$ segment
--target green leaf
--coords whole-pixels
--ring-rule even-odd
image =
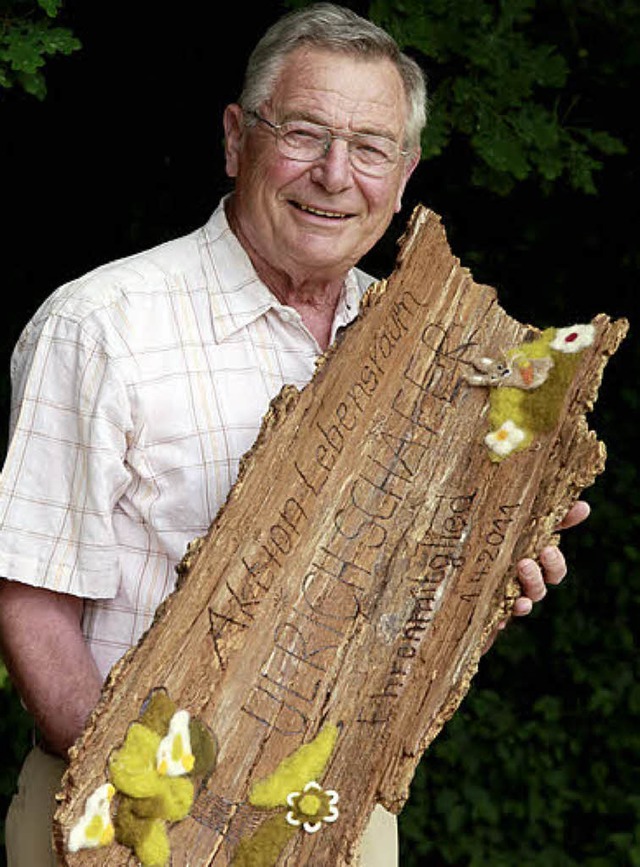
[[[573,47],[567,38],[561,45],[562,28],[547,26],[548,9],[533,0],[503,0],[498,4],[483,0],[372,0],[368,16],[391,32],[403,48],[424,57],[424,66],[435,82],[431,127],[423,136],[423,158],[428,159],[441,155],[451,140],[460,137],[471,146],[469,173],[473,183],[504,194],[512,190],[514,185],[536,175],[544,190],[563,179],[575,190],[592,195],[596,191],[595,176],[603,168],[598,156],[624,154],[625,144],[605,130],[572,129],[557,105],[570,87],[572,103],[579,101],[580,93],[576,92],[572,65],[583,64],[584,46]],[[573,15],[566,31],[581,25],[580,15],[571,4],[551,19],[555,25]],[[559,35],[557,42],[547,36],[553,33]],[[623,10],[625,19],[636,13]],[[606,17],[606,9],[597,13]]]
[[[39,72],[33,73],[19,73],[16,77],[18,81],[26,92],[40,100],[42,100],[46,97],[47,91],[45,77]]]
[[[530,170],[530,166],[526,151],[520,138],[499,118],[494,118],[492,123],[483,125],[482,129],[471,138],[472,144],[478,153],[488,166],[496,171],[509,174],[519,180],[526,178]]]
[[[47,14],[50,18],[56,17],[59,11],[62,4],[62,0],[37,0],[38,4]]]
[[[592,147],[607,155],[619,155],[627,153],[627,148],[623,141],[616,137],[604,131],[597,131],[586,129],[582,129],[577,131]]]
[[[434,97],[429,113],[428,122],[422,136],[422,154],[423,158],[428,159],[441,153],[449,142],[451,134],[451,127],[448,110],[446,104],[437,97]]]
[[[574,141],[570,146],[569,173],[570,182],[573,188],[589,194],[597,194],[597,189],[594,180],[594,173],[602,167],[602,163],[589,155],[588,150]]]
[[[58,53],[68,55],[82,47],[80,42],[68,29],[60,27],[48,27],[41,33],[41,43],[43,51],[51,55]]]
[[[30,74],[35,72],[44,65],[44,61],[38,39],[34,31],[15,32],[9,43],[6,53],[6,58],[9,63],[12,70]]]
[[[69,55],[81,47],[81,43],[68,28],[52,26],[50,19],[33,17],[33,13],[22,12],[22,5],[17,5],[15,9],[20,9],[22,17],[16,14],[5,19],[4,28],[0,30],[0,87],[9,88],[17,84],[26,92],[40,99],[46,96],[46,82],[41,71],[45,65],[47,57],[57,54]],[[47,14],[51,18],[57,14],[61,5],[60,0],[38,0],[38,4]]]

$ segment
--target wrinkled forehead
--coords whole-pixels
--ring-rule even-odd
[[[387,58],[366,58],[340,52],[302,46],[290,54],[283,65],[268,103],[279,123],[292,118],[313,120],[338,129],[385,134],[397,139],[402,137],[406,123],[407,107],[402,79],[395,65]]]

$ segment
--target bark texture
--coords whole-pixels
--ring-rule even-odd
[[[190,816],[169,828],[173,867],[231,864],[239,840],[248,838],[268,814],[248,804],[249,789],[328,723],[339,726],[339,736],[321,784],[340,793],[339,819],[313,835],[299,830],[284,848],[278,864],[349,864],[375,803],[400,811],[418,760],[467,693],[485,642],[516,596],[515,562],[557,539],[553,530],[576,497],[604,468],[605,448],[584,420],[596,397],[604,366],[626,333],[627,322],[595,316],[596,340],[581,354],[555,427],[528,448],[499,462],[491,462],[484,438],[488,430],[488,389],[467,384],[477,357],[498,356],[538,332],[510,318],[498,305],[494,289],[477,284],[450,251],[438,215],[418,207],[406,231],[393,275],[370,290],[362,314],[322,361],[312,382],[301,393],[287,387],[273,403],[256,444],[243,461],[239,479],[206,537],[193,543],[182,565],[179,587],[158,612],[154,626],[114,670],[72,759],[63,784],[54,833],[62,865],[135,865],[131,852],[118,844],[94,851],[66,852],[66,839],[89,794],[107,779],[106,764],[151,691],[160,687],[214,732],[221,748],[217,767],[201,787]]]

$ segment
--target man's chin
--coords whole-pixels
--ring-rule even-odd
[[[305,247],[298,254],[291,257],[294,261],[298,271],[307,271],[311,275],[328,279],[344,276],[357,260],[355,256],[342,253],[334,248],[330,250]]]

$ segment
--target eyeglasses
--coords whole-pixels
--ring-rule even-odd
[[[407,156],[409,151],[401,150],[397,142],[383,136],[365,133],[332,130],[326,126],[302,120],[291,120],[280,124],[274,123],[263,117],[257,111],[247,111],[247,115],[264,124],[274,133],[278,150],[286,158],[302,162],[311,162],[326,157],[334,139],[341,139],[347,142],[350,161],[354,170],[370,176],[381,177],[393,170],[401,156]]]

